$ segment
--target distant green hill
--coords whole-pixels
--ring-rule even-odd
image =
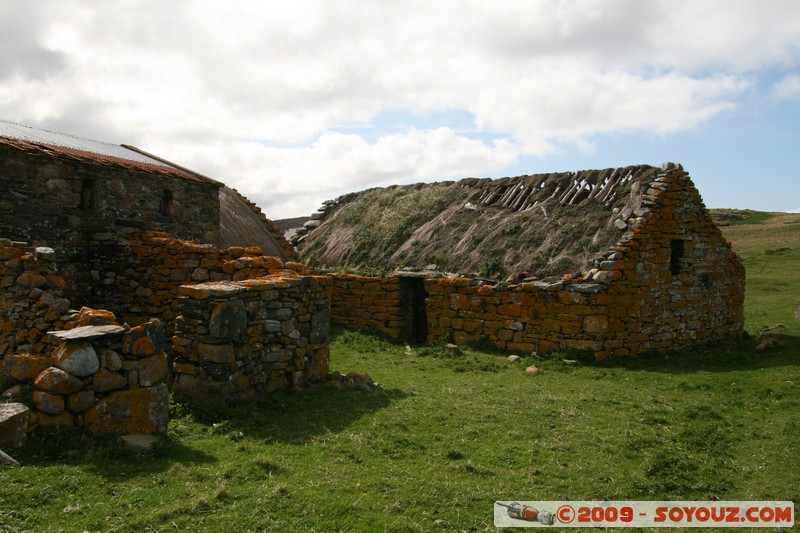
[[[745,328],[752,334],[757,335],[764,326],[774,327],[780,324],[784,328],[778,328],[776,332],[800,337],[800,214],[778,213],[721,209],[715,209],[711,211],[712,218],[734,215],[738,217],[722,228],[723,235],[730,240],[734,249],[740,256],[747,271],[745,317]]]

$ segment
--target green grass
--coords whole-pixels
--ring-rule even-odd
[[[256,531],[477,531],[492,530],[492,502],[499,500],[651,500],[655,499],[800,500],[800,333],[793,315],[800,287],[797,276],[798,224],[763,228],[762,237],[751,233],[727,235],[742,246],[742,256],[748,268],[747,327],[755,335],[762,324],[786,323],[780,346],[756,352],[754,338],[741,344],[601,363],[565,364],[560,356],[517,364],[508,363],[504,355],[464,346],[460,356],[446,357],[437,346],[409,349],[366,334],[336,331],[332,343],[332,367],[344,372],[354,370],[370,373],[383,387],[373,392],[325,387],[275,394],[235,408],[193,408],[174,404],[168,433],[153,453],[138,458],[113,441],[85,441],[67,434],[42,437],[14,454],[23,468],[0,467],[0,530],[56,531]],[[540,374],[525,373],[528,364],[540,366]]]
[[[746,329],[752,334],[757,334],[763,326],[773,327],[780,324],[786,327],[781,332],[791,337],[800,338],[800,244],[800,215],[771,213],[769,217],[761,217],[757,211],[751,217],[765,220],[761,224],[730,226],[722,228],[724,234],[733,244],[747,271],[746,301],[745,308]]]

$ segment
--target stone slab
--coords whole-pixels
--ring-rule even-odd
[[[182,285],[179,289],[181,294],[197,299],[203,299],[211,297],[226,298],[234,296],[244,291],[245,288],[232,283],[222,282],[210,282],[196,285]]]
[[[87,341],[104,337],[121,335],[127,331],[125,327],[118,325],[102,325],[100,326],[80,326],[69,330],[53,331],[48,332],[48,335],[61,341]]]
[[[22,447],[25,444],[27,436],[29,408],[23,404],[19,403],[5,403],[0,405],[0,448]]]
[[[605,291],[607,290],[607,286],[597,283],[577,283],[566,287],[566,290],[573,292],[589,294],[594,294]]]

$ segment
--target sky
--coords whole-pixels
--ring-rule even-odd
[[[370,187],[480,177],[497,177],[645,164],[680,163],[690,173],[707,206],[775,211],[800,211],[800,0],[355,0],[0,0],[0,119],[117,144],[130,144],[228,184],[255,202],[271,220],[311,214],[325,200]]]

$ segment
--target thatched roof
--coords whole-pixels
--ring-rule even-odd
[[[525,273],[539,277],[586,272],[592,268],[596,257],[618,241],[628,228],[625,221],[641,208],[642,196],[661,169],[644,165],[623,168],[533,175],[493,180],[469,178],[458,181],[370,189],[327,202],[320,225],[309,233],[300,247],[301,258],[313,267],[342,268],[385,271],[401,267],[423,268],[430,265],[451,272],[507,275]]]
[[[219,192],[220,206],[220,243],[221,247],[238,246],[258,246],[263,249],[265,255],[275,256],[285,260],[297,260],[297,253],[283,236],[283,231],[265,216],[257,206],[233,189],[223,185]]]

